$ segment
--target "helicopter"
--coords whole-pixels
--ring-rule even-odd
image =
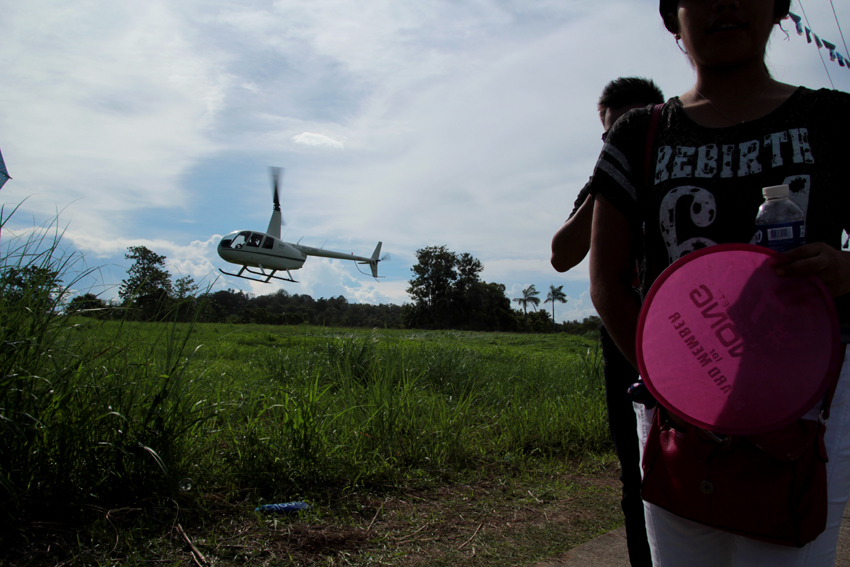
[[[266,232],[243,230],[234,231],[222,238],[217,248],[220,257],[230,263],[241,265],[241,269],[235,274],[218,269],[223,274],[264,283],[270,283],[272,279],[297,283],[290,272],[302,267],[308,256],[313,256],[355,261],[356,264],[369,265],[372,277],[378,278],[378,263],[385,258],[380,258],[382,243],[379,241],[372,255],[367,257],[281,241],[280,228],[283,223],[279,199],[279,187],[283,169],[278,167],[270,167],[273,190],[273,212]],[[278,271],[285,271],[288,277],[276,275]]]

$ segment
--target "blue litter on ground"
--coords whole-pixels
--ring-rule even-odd
[[[295,501],[297,502],[292,502],[273,504],[262,505],[255,509],[255,511],[274,513],[290,513],[300,511],[305,511],[310,509],[310,505],[305,502],[301,501]]]

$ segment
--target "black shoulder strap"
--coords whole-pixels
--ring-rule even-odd
[[[830,385],[824,398],[821,413],[822,419],[826,420],[829,416],[831,403],[833,398],[844,362],[846,350],[846,345],[840,343],[839,348],[839,357],[836,374]]]

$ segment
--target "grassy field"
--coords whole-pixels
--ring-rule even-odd
[[[37,269],[26,286],[4,287],[0,296],[0,545],[2,565],[260,565],[414,564],[431,565],[517,565],[547,558],[618,524],[617,483],[608,439],[600,356],[595,338],[570,336],[253,326],[102,321],[58,314],[47,282],[39,286]],[[284,517],[254,511],[259,504],[308,501],[311,510]]]
[[[53,322],[52,349],[36,353],[3,379],[4,436],[12,441],[2,448],[5,539],[9,546],[31,554],[41,541],[54,541],[54,552],[102,564],[115,557],[142,559],[182,551],[181,537],[175,542],[168,522],[202,534],[203,545],[231,520],[259,539],[251,549],[263,548],[264,531],[285,524],[288,530],[326,524],[341,529],[370,520],[390,530],[378,538],[386,548],[418,514],[479,517],[476,500],[496,517],[532,514],[534,531],[545,534],[530,553],[553,553],[616,524],[616,513],[594,514],[588,498],[610,512],[616,489],[611,469],[598,350],[594,339],[563,335],[529,335],[408,331],[359,331],[326,328],[124,323],[58,318]],[[367,553],[370,531],[362,531],[353,543],[345,536],[337,544],[295,543],[285,556],[266,550],[271,562],[297,556],[306,564]],[[313,508],[299,517],[265,517],[253,512],[256,505],[306,499]],[[564,527],[557,518],[571,510],[588,518],[590,531],[545,536]],[[407,554],[410,542],[384,555]],[[49,527],[61,517],[65,525],[53,533]],[[487,529],[477,535],[484,546]]]

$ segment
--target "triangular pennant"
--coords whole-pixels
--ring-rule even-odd
[[[836,52],[836,56],[839,64],[841,66],[845,66],[845,59],[840,52]]]
[[[0,188],[2,188],[5,183],[10,177],[9,175],[1,153],[0,154]]]
[[[802,35],[803,33],[803,27],[802,25],[800,16],[797,15],[789,12],[789,17],[794,21],[796,29],[798,35]]]
[[[823,47],[823,45],[819,37],[813,31],[812,34],[814,38],[816,44],[819,49]]]
[[[806,26],[805,31],[807,42],[807,43],[811,44],[812,42],[812,34],[811,30],[807,27]]]
[[[825,40],[821,40],[823,44],[829,51],[829,56],[831,61],[835,61],[836,59],[835,45]]]

